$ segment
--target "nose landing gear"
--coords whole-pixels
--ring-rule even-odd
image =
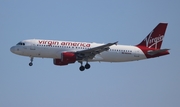
[[[31,57],[30,59],[31,63],[30,61],[29,66],[32,66],[33,65],[32,61],[33,63],[33,57]]]

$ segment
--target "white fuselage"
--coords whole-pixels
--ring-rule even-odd
[[[118,42],[112,42],[104,44],[96,43],[80,42],[66,41],[48,40],[34,39],[24,40],[20,42],[15,46],[11,47],[11,52],[19,55],[26,56],[30,57],[30,61],[29,66],[32,66],[34,57],[47,58],[52,58],[53,60],[53,64],[58,66],[62,66],[74,63],[77,61],[81,64],[79,68],[80,71],[85,71],[83,70],[88,69],[92,66],[87,62],[93,61],[106,62],[122,62],[140,60],[144,59],[153,58],[169,54],[169,49],[161,49],[161,47],[165,33],[167,25],[167,23],[159,23],[140,43],[134,46],[121,45],[117,45]],[[82,63],[86,61],[85,65]]]
[[[76,52],[82,50],[84,50],[99,46],[104,45],[102,44],[95,43],[79,42],[65,41],[47,40],[33,39],[28,40],[20,41],[25,44],[17,44],[17,45],[12,47],[11,50],[14,53],[19,55],[32,57],[51,58],[57,58],[61,59],[61,53],[64,52]],[[101,53],[96,55],[93,59],[89,59],[89,61],[95,61],[112,62],[119,62],[132,61],[137,60],[146,59],[146,57],[142,51],[142,50],[135,46],[117,45],[112,45],[114,46],[110,46],[110,49]]]

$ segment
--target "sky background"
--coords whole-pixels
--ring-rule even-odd
[[[134,1],[130,0],[60,0],[29,0],[0,0],[0,44],[1,48],[0,53],[0,107],[84,107],[180,107],[180,71],[179,56],[180,50],[179,46],[180,16],[180,0],[150,0],[146,1],[142,0],[138,0]],[[25,39],[34,39],[32,38],[61,40],[94,42],[105,43],[119,41],[118,44],[135,45],[142,41],[147,35],[159,22],[167,22],[168,25],[162,48],[170,48],[170,55],[152,59],[122,63],[107,63],[91,62],[91,69],[80,72],[79,69],[80,64],[77,63],[62,67],[53,65],[52,59],[35,58],[31,68],[28,64],[30,61],[29,57],[18,56],[10,52],[10,47]]]

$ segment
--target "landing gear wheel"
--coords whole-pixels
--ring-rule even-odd
[[[32,66],[34,64],[31,62],[30,61],[29,66]]]
[[[32,66],[33,65],[32,61],[33,63],[33,57],[30,57],[30,61],[29,66]]]
[[[85,69],[85,67],[84,66],[80,66],[79,69],[80,71],[84,71]]]
[[[90,64],[87,63],[85,66],[86,69],[89,69],[90,68]]]

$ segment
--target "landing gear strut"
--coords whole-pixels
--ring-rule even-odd
[[[30,59],[31,63],[30,61],[29,66],[32,66],[33,65],[32,61],[33,63],[33,57],[31,57]]]
[[[79,67],[80,72],[81,71],[84,71],[85,69],[84,65],[83,67],[83,62],[81,61],[78,62],[82,65]]]
[[[88,62],[84,65],[86,66],[83,66],[83,62],[81,61],[78,62],[82,64],[81,65],[79,68],[80,71],[84,71],[85,69],[89,69],[90,68],[90,64],[88,64]]]

